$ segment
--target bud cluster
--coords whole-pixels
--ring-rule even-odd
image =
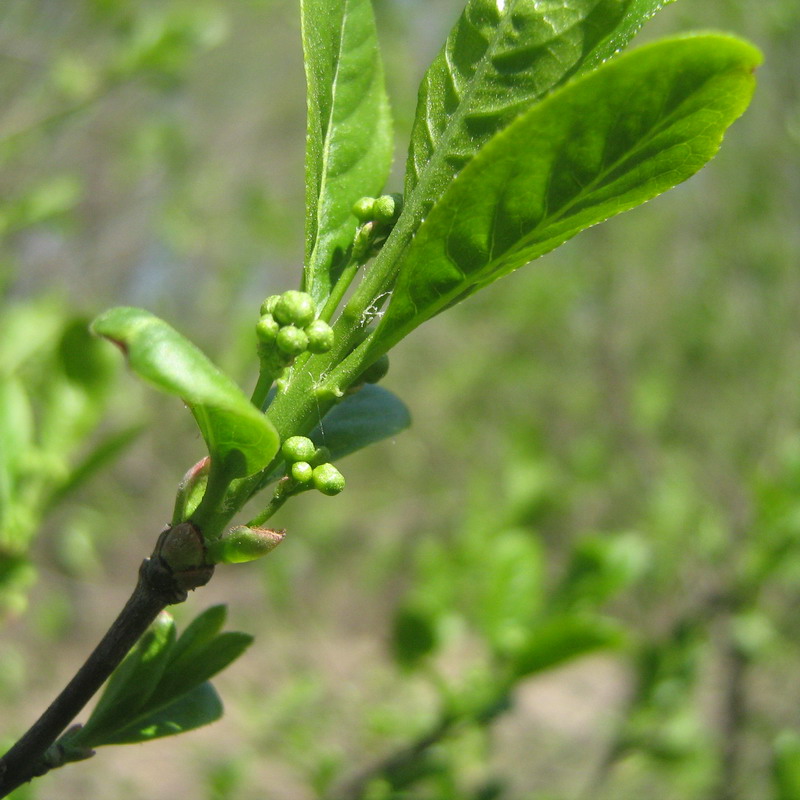
[[[333,346],[334,336],[332,328],[325,322],[316,318],[316,309],[313,299],[307,293],[294,290],[289,290],[280,295],[274,295],[267,298],[262,305],[260,311],[260,318],[256,326],[256,332],[259,343],[259,357],[271,365],[283,367],[291,363],[294,358],[307,351],[316,354],[328,352]]]
[[[315,489],[326,495],[332,496],[341,492],[345,487],[345,479],[336,467],[328,461],[330,457],[330,451],[324,447],[317,448],[310,438],[302,436],[292,436],[285,440],[281,447],[281,453],[288,464],[288,474],[298,487]]]
[[[370,197],[362,197],[352,206],[352,212],[361,223],[356,232],[353,244],[353,259],[358,262],[364,262],[378,251],[402,212],[403,199],[401,194],[387,194],[376,198]]]

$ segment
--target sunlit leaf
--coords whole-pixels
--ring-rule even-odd
[[[470,0],[442,49],[422,80],[406,171],[405,191],[419,219],[476,152],[496,133],[539,98],[554,89],[586,65],[599,63],[626,45],[646,19],[667,3],[662,0],[574,0],[568,3],[543,3],[532,0]]]
[[[393,150],[392,129],[381,64],[371,0],[301,0],[303,40],[308,91],[308,110],[306,166],[306,225],[305,288],[318,303],[327,297],[344,253],[352,243],[357,222],[350,209],[361,196],[379,194],[388,176]]]
[[[136,308],[122,307],[109,310],[92,323],[92,330],[119,345],[127,357],[131,368],[141,377],[167,393],[179,396],[192,412],[206,442],[214,466],[231,478],[250,475],[266,466],[279,448],[279,437],[269,420],[255,407],[232,381],[209,361],[203,353],[165,322],[146,311]]]
[[[691,176],[716,153],[725,130],[746,108],[754,87],[753,71],[761,59],[758,51],[746,42],[722,35],[701,35],[665,40],[611,60],[556,91],[496,135],[462,171],[431,210],[405,253],[391,300],[373,341],[374,351],[384,351],[425,320],[473,292],[558,246],[581,230],[642,203]]]

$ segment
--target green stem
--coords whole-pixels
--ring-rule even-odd
[[[259,374],[257,382],[251,397],[251,402],[259,409],[263,411],[265,407],[267,398],[269,391],[277,376],[274,370],[262,369]]]
[[[342,271],[332,291],[319,315],[319,319],[329,323],[342,300],[348,288],[349,288],[359,269],[363,266],[365,262],[351,261]]]
[[[265,510],[246,523],[246,527],[260,527],[277,512],[294,493],[289,491],[281,491],[280,487],[273,496]]]

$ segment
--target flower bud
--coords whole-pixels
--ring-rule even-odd
[[[308,459],[312,466],[318,466],[331,460],[331,452],[327,446],[320,446],[315,451],[312,457]]]
[[[274,310],[275,306],[280,298],[280,295],[271,295],[265,299],[261,305],[260,310],[260,315],[271,314]]]
[[[279,324],[270,313],[263,314],[256,325],[256,334],[260,342],[269,343],[275,342],[277,336],[281,329]]]
[[[314,455],[316,451],[316,446],[310,438],[303,436],[293,436],[286,439],[281,446],[281,452],[285,459],[290,462],[296,462],[309,461]]]
[[[282,542],[285,537],[285,531],[237,526],[224,533],[219,539],[209,542],[208,547],[208,558],[215,563],[242,563],[254,560],[269,553]]]
[[[273,310],[274,318],[282,325],[292,325],[302,328],[311,323],[317,314],[313,299],[307,293],[293,290],[289,290],[283,293],[279,298]]]
[[[359,263],[365,261],[368,257],[372,248],[375,226],[373,222],[369,221],[360,226],[357,230],[354,239],[352,250],[352,256],[353,260]]]
[[[312,479],[314,487],[323,494],[330,496],[340,493],[345,487],[345,481],[344,477],[334,465],[330,463],[326,463],[318,466],[313,469]]]
[[[399,216],[402,206],[402,195],[398,194],[387,194],[375,199],[372,213],[375,220],[382,223],[387,224],[395,221]]]
[[[376,200],[372,197],[362,197],[353,205],[352,212],[361,223],[373,220],[373,211]]]
[[[312,480],[313,474],[313,469],[307,461],[299,461],[292,464],[290,470],[291,477],[299,484],[305,484]]]
[[[308,325],[304,330],[308,338],[308,349],[311,353],[320,354],[327,352],[333,347],[334,341],[334,335],[333,330],[324,320],[315,320]]]
[[[286,325],[281,328],[276,337],[275,342],[278,349],[287,355],[294,357],[304,352],[308,346],[308,338],[304,331],[292,325]]]

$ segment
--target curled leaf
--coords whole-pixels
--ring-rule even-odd
[[[120,306],[105,312],[92,323],[92,331],[116,343],[127,357],[131,368],[142,378],[163,391],[181,398],[191,411],[206,442],[213,466],[229,478],[243,477],[257,472],[269,463],[279,448],[279,437],[270,421],[252,404],[235,383],[217,368],[202,352],[164,321],[142,309]]]

